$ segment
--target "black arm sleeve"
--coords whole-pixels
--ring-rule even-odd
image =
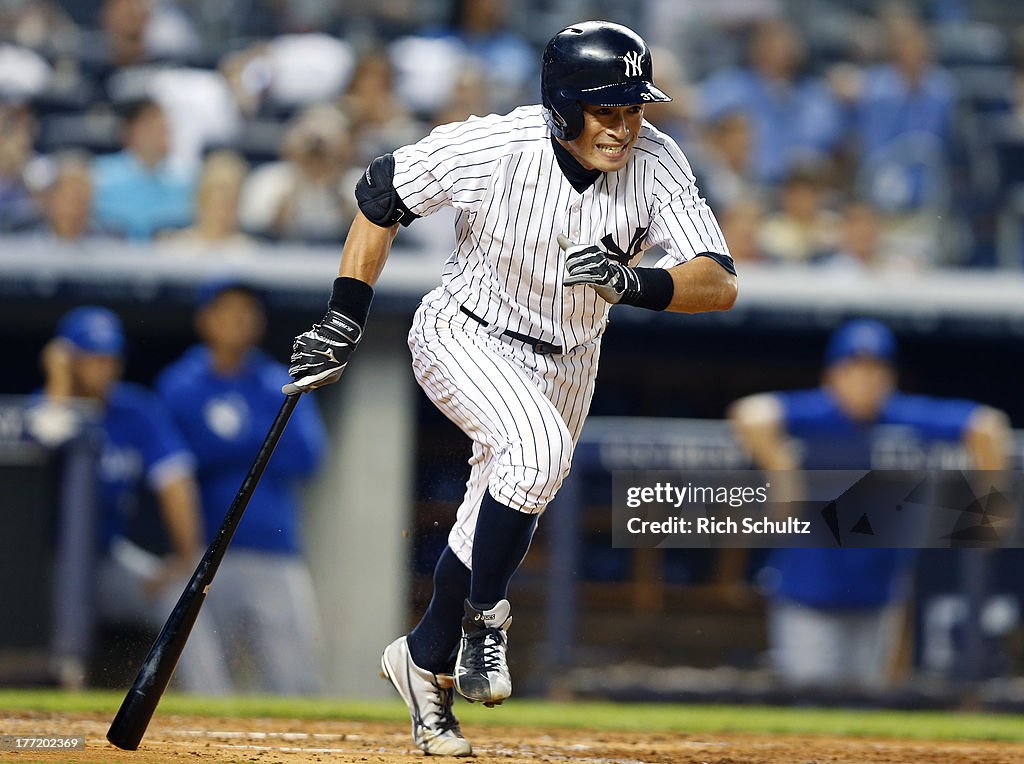
[[[696,257],[708,257],[712,259],[716,262],[723,268],[731,274],[735,276],[737,274],[733,258],[729,255],[713,252],[704,252],[696,255]]]
[[[373,160],[361,176],[355,187],[355,195],[360,210],[369,221],[379,226],[387,228],[397,223],[407,226],[418,216],[411,212],[401,199],[393,186],[395,162],[393,154],[386,154]]]

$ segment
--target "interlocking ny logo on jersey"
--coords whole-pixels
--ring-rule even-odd
[[[628,77],[636,77],[640,76],[642,72],[641,67],[641,54],[635,51],[632,51],[622,56],[625,63],[625,75]]]
[[[609,234],[602,238],[601,242],[604,246],[609,258],[625,265],[640,251],[641,244],[643,239],[649,230],[649,226],[647,227],[636,228],[625,251],[619,247],[613,239],[613,235]]]

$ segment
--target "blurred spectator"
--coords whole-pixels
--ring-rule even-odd
[[[44,91],[50,83],[53,74],[52,68],[40,54],[28,48],[0,42],[0,98],[24,100],[35,97]]]
[[[260,166],[249,175],[242,192],[240,217],[245,230],[272,238],[336,242],[342,238],[354,215],[351,189],[355,181],[350,174],[352,142],[346,119],[335,107],[321,105],[309,108],[293,120],[282,142],[282,160]]]
[[[841,237],[837,250],[818,259],[817,264],[844,272],[866,272],[892,269],[913,270],[920,268],[925,264],[911,254],[883,249],[883,243],[880,217],[873,206],[863,201],[854,200],[845,205],[842,212]]]
[[[782,0],[716,0],[712,3],[705,0],[643,0],[642,11],[647,32],[644,36],[650,44],[678,51],[688,69],[699,74],[735,63],[741,56],[737,39],[739,32],[761,21],[780,17],[783,13]],[[676,90],[669,88],[666,92],[676,94]],[[660,75],[656,75],[656,81],[661,83]]]
[[[146,49],[151,56],[167,61],[186,61],[200,52],[200,39],[191,17],[184,6],[196,4],[191,0],[150,0],[150,12],[144,34],[144,41]]]
[[[715,72],[703,83],[701,95],[703,114],[718,115],[728,111],[742,111],[750,120],[754,133],[753,172],[758,181],[773,184],[781,182],[796,161],[819,158],[833,151],[841,135],[841,118],[838,106],[828,89],[815,78],[801,76],[800,69],[804,54],[803,45],[795,29],[785,21],[774,19],[758,23],[748,48],[749,66]]]
[[[233,94],[219,71],[185,67],[163,67],[137,70],[120,74],[111,80],[111,89],[119,102],[145,97],[150,97],[159,104],[167,120],[169,137],[168,160],[173,165],[193,171],[198,169],[204,152],[209,146],[230,146],[239,138],[242,122],[241,115]]]
[[[73,53],[77,47],[80,32],[74,21],[57,2],[49,0],[29,0],[25,2],[8,3],[0,8],[0,29],[8,30],[9,39],[22,46],[46,53],[62,54]]]
[[[259,676],[255,684],[260,691],[290,694],[314,693],[323,688],[317,651],[319,624],[311,578],[301,555],[300,508],[295,492],[300,482],[314,472],[326,446],[326,437],[312,398],[301,401],[245,512],[209,595],[207,608],[232,655],[239,656],[239,646],[249,646]],[[282,403],[281,386],[289,380],[286,368],[257,349],[267,321],[259,295],[242,282],[220,278],[199,288],[195,325],[202,344],[190,349],[159,376],[157,387],[196,456],[203,509],[209,542],[232,502],[269,427]]]
[[[104,52],[108,63],[115,68],[143,63],[149,58],[145,42],[145,34],[152,7],[150,0],[104,0],[99,13],[100,25],[104,35]]]
[[[767,260],[758,243],[758,235],[763,217],[763,209],[757,198],[748,196],[739,198],[728,207],[724,207],[720,219],[720,225],[731,254],[736,262],[753,262]]]
[[[195,222],[187,228],[169,234],[163,240],[187,251],[207,251],[214,249],[248,247],[254,243],[252,238],[238,229],[238,210],[240,193],[248,171],[248,166],[242,157],[234,151],[220,150],[210,154],[204,163],[197,188],[195,204],[196,214]]]
[[[45,211],[43,231],[53,237],[66,242],[73,242],[100,232],[91,218],[93,191],[91,160],[88,155],[78,152],[69,152],[56,158],[53,180],[43,194],[43,204]]]
[[[889,22],[888,43],[890,62],[870,69],[866,72],[857,103],[856,126],[861,150],[867,162],[877,152],[884,150],[910,135],[914,141],[929,140],[938,148],[940,157],[949,146],[955,95],[954,84],[950,75],[932,62],[930,43],[926,32],[919,22],[909,17],[895,17]],[[904,140],[902,145],[909,147],[911,142]]]
[[[165,0],[102,0],[95,18],[99,30],[84,38],[81,52],[82,58],[94,71],[102,74],[117,69],[139,65],[157,60],[182,60],[197,52],[198,36],[189,18],[176,2]]]
[[[435,126],[463,121],[472,116],[485,116],[491,113],[491,100],[486,77],[477,69],[468,68],[462,70],[456,77],[452,91],[446,103],[434,116]]]
[[[842,220],[842,236],[837,250],[831,253],[824,254],[817,260],[818,264],[850,272],[871,270],[881,266],[880,239],[880,224],[877,213],[871,205],[860,201],[853,201],[844,206]]]
[[[393,40],[413,33],[422,25],[424,14],[435,9],[419,0],[351,0],[346,6],[346,10],[351,9],[348,20],[349,25],[360,21],[368,25],[372,31],[367,36],[379,40]]]
[[[454,0],[450,3],[451,13],[446,26],[424,30],[424,36],[441,38],[457,43],[465,59],[462,69],[474,69],[482,73],[485,80],[485,89],[491,100],[485,112],[503,111],[520,104],[525,99],[524,87],[532,84],[540,63],[539,57],[527,41],[510,28],[506,20],[508,8],[514,5],[504,0]]]
[[[664,92],[672,94],[672,101],[646,104],[644,117],[660,130],[672,136],[678,143],[686,145],[694,133],[693,111],[696,94],[690,82],[685,69],[679,57],[674,50],[665,48],[652,48],[655,81],[664,88]],[[692,150],[689,146],[687,150],[688,157]]]
[[[986,139],[994,147],[997,195],[999,200],[998,227],[996,257],[1004,267],[1017,268],[1024,266],[1024,235],[1021,228],[1021,222],[1024,218],[1024,116],[1024,55],[1022,61],[1018,63],[1013,74],[1013,88],[1005,107],[988,117],[984,127]],[[1021,43],[1024,48],[1024,34]]]
[[[293,110],[338,98],[347,84],[355,66],[355,55],[349,42],[322,33],[278,35],[268,42],[260,43],[228,56],[221,63],[221,70],[243,114],[252,117],[264,111]]]
[[[749,119],[741,111],[727,111],[706,122],[701,134],[701,142],[688,151],[693,171],[708,202],[714,209],[725,209],[737,202],[740,198],[757,194],[759,190],[757,182],[751,177],[752,162],[751,157],[752,135]]]
[[[789,172],[779,193],[780,209],[763,220],[759,236],[759,247],[771,258],[782,262],[795,263],[805,263],[835,250],[839,232],[839,215],[826,208],[823,172],[818,166],[797,166]]]
[[[914,247],[920,255],[932,257],[939,242],[938,216],[942,215],[948,203],[949,162],[955,93],[954,84],[949,74],[932,63],[928,36],[919,22],[906,15],[889,19],[888,35],[890,62],[867,70],[855,107],[855,130],[861,156],[859,189],[884,214],[888,235],[902,239],[902,248]]]
[[[1007,113],[999,119],[1003,127],[1002,134],[1019,141],[1024,141],[1024,60],[1015,68],[1013,80],[1014,84],[1012,95],[1010,94]]]
[[[41,358],[45,374],[44,407],[59,407],[76,398],[95,405],[104,438],[99,471],[98,601],[101,619],[110,623],[144,625],[155,630],[162,626],[199,558],[202,533],[192,457],[159,398],[140,387],[120,381],[125,340],[120,319],[106,308],[87,306],[70,311],[59,322],[55,339],[45,347]],[[224,692],[227,688],[222,656],[205,617],[200,615],[175,672],[185,690],[207,694]],[[159,557],[128,540],[128,527],[143,505],[147,489],[155,495],[172,552],[166,557]]]
[[[98,223],[111,231],[139,240],[149,239],[162,230],[187,226],[193,217],[194,173],[173,165],[167,159],[169,148],[168,127],[162,108],[152,99],[142,99],[129,103],[123,110],[123,152],[96,158],[94,166],[95,202],[94,214]]]
[[[263,6],[268,6],[276,16],[273,27],[274,33],[283,34],[318,32],[328,32],[332,27],[336,27],[344,18],[347,12],[351,12],[351,0],[346,3],[329,0],[290,0],[286,2],[264,2]]]
[[[151,9],[150,0],[103,0],[98,13],[99,30],[83,36],[79,56],[82,69],[95,83],[102,94],[107,97],[107,81],[117,70],[152,62],[155,58],[146,47],[146,29],[150,19]]]
[[[30,106],[23,104],[5,103],[0,100],[0,232],[23,229],[38,220],[39,212],[29,184],[29,169],[36,129],[36,121]]]
[[[457,42],[447,37],[414,36],[401,37],[390,44],[388,50],[395,73],[395,91],[402,102],[416,117],[431,122],[435,113],[441,109],[451,96],[457,78],[465,65],[465,53]]]
[[[89,110],[93,114],[99,111],[94,102],[104,100],[115,106],[150,98],[159,105],[167,122],[169,133],[167,156],[171,163],[190,172],[197,171],[204,150],[209,145],[227,145],[238,138],[241,118],[234,94],[220,71],[182,65],[196,50],[198,39],[182,9],[175,2],[142,0],[112,0],[105,3],[102,14],[107,21],[104,34],[113,40],[129,40],[114,47],[126,51],[123,55],[111,55],[102,39],[96,43],[96,49],[83,51],[82,64],[86,74],[94,80],[98,91]]]
[[[104,0],[97,13],[98,29],[87,28],[80,38],[78,61],[82,74],[95,90],[94,100],[115,104],[149,94],[132,87],[125,87],[124,79],[137,75],[147,76],[159,65],[180,64],[196,56],[200,46],[198,35],[187,15],[176,2],[165,0]]]
[[[828,344],[821,387],[810,390],[756,394],[735,402],[729,415],[739,437],[759,468],[777,471],[778,479],[795,483],[793,469],[863,470],[870,467],[871,428],[876,425],[900,425],[925,442],[961,442],[970,454],[975,470],[1004,470],[1012,437],[1004,413],[975,402],[905,394],[896,389],[896,343],[889,329],[875,320],[854,320],[838,328]],[[901,549],[831,548],[823,549],[775,549],[767,559],[765,580],[770,585],[769,636],[773,665],[784,681],[828,689],[875,688],[888,684],[901,637],[903,609],[907,604],[914,551]],[[806,446],[802,463],[789,439],[803,438]]]
[[[540,57],[534,49],[505,23],[507,8],[514,7],[503,0],[455,0],[449,5],[451,12],[446,24],[427,26],[417,33],[394,41],[388,48],[396,74],[396,91],[403,102],[417,116],[439,123],[443,118],[436,115],[454,99],[462,98],[455,93],[462,75],[473,69],[483,77],[482,87],[487,99],[486,105],[477,108],[484,114],[506,111],[531,99]]]
[[[374,50],[361,58],[354,71],[345,93],[340,100],[341,110],[351,119],[351,130],[355,147],[353,163],[358,166],[365,166],[378,156],[392,152],[395,148],[417,141],[426,131],[425,126],[413,118],[396,94],[394,84],[394,70],[386,51]]]

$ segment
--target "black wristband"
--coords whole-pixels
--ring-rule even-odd
[[[631,290],[624,294],[620,304],[626,304],[657,311],[664,311],[670,304],[675,292],[674,281],[668,270],[661,268],[632,268],[639,280],[640,288],[635,292]]]
[[[348,277],[337,277],[334,282],[332,293],[329,303],[329,308],[344,314],[359,324],[360,328],[365,326],[366,321],[374,293],[373,288],[368,284],[360,280]]]

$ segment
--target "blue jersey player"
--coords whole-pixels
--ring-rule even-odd
[[[311,694],[322,688],[317,646],[321,636],[311,577],[301,554],[300,508],[295,494],[296,482],[313,474],[326,446],[326,437],[314,400],[301,401],[249,504],[209,594],[206,609],[233,656],[241,654],[234,645],[248,646],[258,690],[281,694]],[[203,283],[197,294],[196,329],[202,341],[161,373],[156,386],[195,456],[208,542],[221,524],[280,405],[280,388],[289,378],[285,367],[257,348],[265,327],[265,314],[260,295],[244,283],[229,277]]]
[[[94,405],[103,437],[98,478],[99,532],[98,596],[101,618],[114,622],[141,622],[156,630],[164,623],[199,557],[201,536],[193,458],[161,401],[144,387],[120,381],[125,340],[121,321],[109,309],[86,305],[71,311],[60,320],[55,338],[44,348],[42,361],[46,377],[44,394],[47,405],[59,405],[73,398]],[[227,688],[221,655],[205,619],[200,617],[184,651],[176,674],[184,689],[207,694],[224,693]],[[155,497],[172,551],[165,557],[158,557],[132,543],[127,536],[130,519],[144,505],[143,495],[148,489]]]
[[[977,469],[1002,469],[1006,464],[1010,433],[1004,413],[972,401],[903,394],[896,388],[895,339],[889,329],[875,320],[854,320],[838,328],[828,344],[822,385],[816,389],[758,394],[738,400],[729,413],[739,438],[751,452],[757,467],[779,471],[799,468],[862,469],[870,467],[869,433],[874,425],[901,425],[925,442],[962,442]],[[899,639],[901,607],[907,595],[913,554],[906,549],[775,549],[766,566],[772,572],[769,633],[773,660],[780,677],[798,684],[869,686],[884,685]],[[801,462],[788,439],[795,438],[814,444]]]

